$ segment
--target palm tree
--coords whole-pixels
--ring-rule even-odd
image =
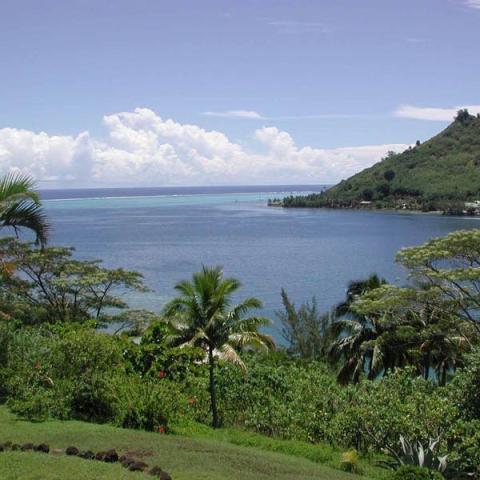
[[[34,183],[31,177],[19,174],[9,174],[0,179],[0,229],[4,227],[12,227],[17,235],[19,230],[24,228],[32,230],[35,234],[37,243],[44,245],[47,240],[49,226],[38,195],[34,190]]]
[[[366,278],[361,280],[356,280],[349,282],[346,292],[345,300],[337,305],[335,308],[336,317],[340,317],[347,316],[351,318],[357,318],[356,314],[352,310],[351,308],[354,302],[363,294],[380,287],[387,283],[385,279],[381,278],[375,273]]]
[[[215,429],[220,426],[217,406],[215,374],[216,358],[238,365],[245,373],[246,367],[240,356],[240,351],[247,346],[266,349],[274,348],[274,343],[271,337],[257,331],[261,326],[269,325],[269,320],[265,318],[256,316],[246,316],[251,309],[258,309],[262,307],[261,301],[253,297],[248,298],[237,304],[233,304],[232,297],[241,285],[238,280],[231,278],[224,278],[221,267],[204,267],[201,271],[193,274],[191,281],[181,281],[174,288],[181,294],[166,305],[164,312],[167,318],[171,319],[176,329],[172,341],[173,345],[189,345],[199,347],[205,350],[209,367],[209,389],[211,404],[212,424]]]

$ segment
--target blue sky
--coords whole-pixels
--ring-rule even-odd
[[[270,183],[287,180],[320,183],[337,180],[379,159],[380,148],[367,155],[337,149],[364,146],[385,146],[394,149],[428,138],[444,127],[457,106],[480,106],[479,90],[480,0],[236,0],[162,0],[55,0],[1,0],[0,13],[0,169],[31,171],[42,184],[61,185],[147,184]],[[198,128],[182,138],[186,125]],[[215,132],[229,141],[219,146]],[[115,178],[114,171],[125,167],[123,174]],[[174,127],[165,123],[172,118]]]

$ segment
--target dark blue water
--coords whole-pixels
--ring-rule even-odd
[[[393,282],[404,283],[404,273],[394,262],[395,253],[400,247],[419,244],[432,237],[442,235],[457,229],[474,228],[480,225],[477,218],[446,217],[433,215],[314,209],[284,209],[266,206],[267,198],[295,192],[321,190],[319,186],[277,187],[226,187],[185,189],[131,189],[56,191],[43,191],[47,212],[54,227],[52,243],[75,246],[79,257],[102,259],[107,266],[134,269],[143,273],[147,284],[155,292],[129,296],[132,307],[158,310],[172,295],[175,282],[187,278],[202,265],[223,265],[226,274],[239,278],[244,285],[242,295],[257,295],[264,303],[264,314],[274,318],[274,312],[281,306],[279,289],[284,288],[298,304],[316,295],[319,305],[326,310],[342,298],[348,281],[376,272]]]

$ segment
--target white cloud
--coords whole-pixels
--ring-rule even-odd
[[[230,111],[216,112],[208,111],[203,113],[203,115],[207,116],[225,118],[232,118],[253,119],[260,120],[265,118],[256,111],[242,110],[228,110]]]
[[[44,132],[38,133],[10,128],[0,129],[0,173],[11,171],[20,171],[33,174],[42,186],[107,186],[112,185],[135,186],[241,184],[332,183],[349,176],[381,159],[389,150],[398,151],[404,150],[408,145],[401,144],[323,149],[297,146],[290,134],[275,127],[264,127],[256,130],[254,136],[261,148],[253,152],[232,141],[220,131],[208,131],[196,125],[181,124],[171,120],[164,120],[151,110],[139,107],[132,112],[123,112],[103,117],[109,133],[107,138],[102,140],[91,138],[88,133],[82,133],[75,137],[67,136],[51,136]]]
[[[472,8],[479,9],[480,9],[480,0],[466,0],[466,5]]]
[[[422,120],[439,121],[452,121],[455,117],[459,109],[467,108],[471,114],[476,114],[480,113],[480,105],[459,106],[448,108],[426,107],[420,107],[409,105],[402,105],[393,113],[399,117]]]

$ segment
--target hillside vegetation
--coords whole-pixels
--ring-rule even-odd
[[[281,204],[286,207],[323,207],[346,208],[368,207],[385,208],[400,208],[425,211],[440,210],[452,213],[458,213],[463,210],[465,201],[480,199],[480,116],[472,116],[465,110],[461,110],[452,124],[439,134],[422,144],[418,143],[400,154],[389,153],[382,161],[342,182],[325,192],[302,197],[288,197]]]

